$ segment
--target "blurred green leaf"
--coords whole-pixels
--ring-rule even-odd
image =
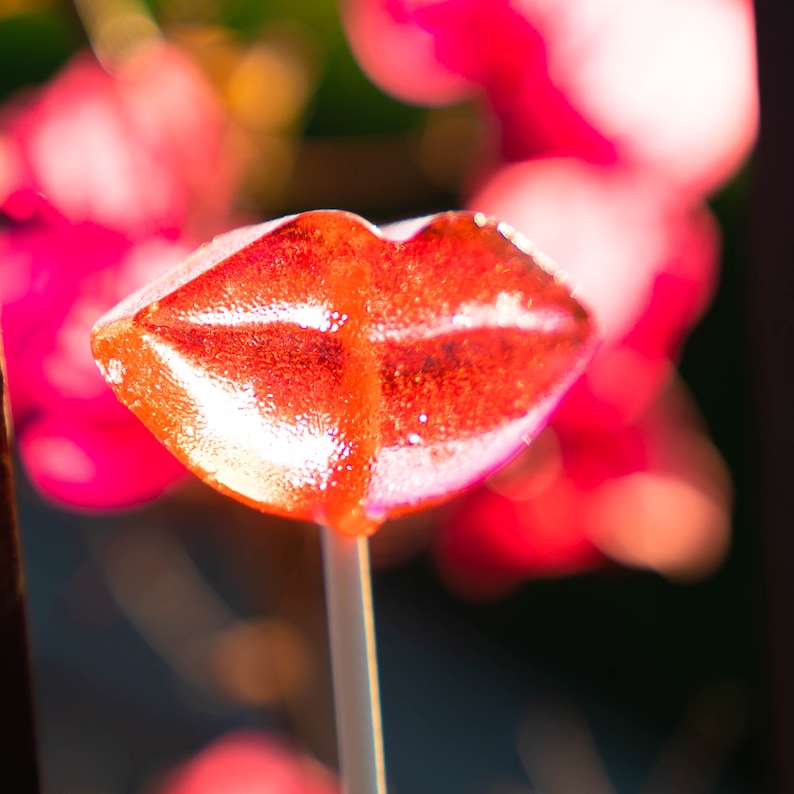
[[[339,38],[328,53],[325,73],[319,87],[306,131],[308,136],[339,136],[354,135],[358,136],[392,134],[416,129],[427,115],[424,109],[403,104],[382,93],[362,72],[352,56],[340,31]]]
[[[0,100],[3,100],[20,87],[43,82],[57,70],[82,43],[82,33],[74,18],[61,9],[51,9],[41,12],[13,15],[0,19]]]

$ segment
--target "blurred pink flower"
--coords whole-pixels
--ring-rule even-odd
[[[437,547],[440,570],[454,588],[469,595],[496,595],[528,575],[569,573],[591,567],[606,554],[626,564],[651,567],[673,576],[709,571],[723,554],[728,536],[730,491],[724,467],[688,407],[680,385],[668,396],[675,379],[675,362],[685,337],[710,302],[717,279],[718,231],[706,208],[686,204],[652,176],[632,168],[591,164],[578,159],[549,157],[503,167],[471,198],[470,208],[501,218],[532,238],[532,242],[564,267],[564,274],[601,329],[602,343],[590,366],[562,404],[544,437],[513,472],[510,489],[486,486],[459,506]]]
[[[184,470],[117,401],[96,368],[90,352],[89,331],[96,319],[119,299],[184,258],[196,245],[190,230],[201,229],[201,239],[227,224],[237,169],[226,156],[225,118],[213,94],[180,51],[167,45],[148,52],[151,59],[126,78],[111,78],[88,54],[80,54],[45,87],[13,102],[0,113],[0,208],[10,220],[0,230],[0,299],[10,395],[21,458],[34,484],[48,496],[69,506],[96,509],[129,506],[155,497]]]
[[[69,223],[89,222],[136,239],[155,234],[174,236],[191,231],[206,235],[206,224],[217,226],[218,216],[226,214],[236,181],[235,165],[228,150],[228,124],[218,98],[186,56],[170,45],[151,46],[138,55],[139,63],[129,77],[115,77],[105,72],[90,53],[79,53],[49,84],[11,104],[4,112],[0,165],[7,175],[0,182],[0,207],[14,218],[27,218],[39,211],[59,214]]]
[[[226,736],[209,745],[198,756],[170,775],[158,790],[159,794],[259,794],[264,791],[270,794],[339,794],[340,789],[333,775],[313,759],[290,748],[286,744],[257,733],[241,731]]]
[[[718,187],[744,160],[755,136],[758,116],[752,2],[742,0],[526,0],[347,0],[342,11],[351,45],[364,69],[381,87],[407,101],[431,105],[448,103],[477,94],[483,95],[498,126],[501,157],[519,161],[540,153],[575,155],[597,163],[626,162],[655,170],[660,177],[700,195]]]
[[[553,423],[523,456],[481,488],[464,497],[444,527],[436,545],[436,562],[442,577],[453,590],[471,599],[502,597],[527,577],[571,574],[591,567],[606,557],[627,566],[651,569],[680,580],[703,576],[714,569],[723,558],[729,541],[731,496],[730,479],[722,459],[705,434],[693,405],[678,383],[656,398],[633,422],[611,427],[595,422],[589,427]]]

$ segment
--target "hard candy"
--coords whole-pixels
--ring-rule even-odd
[[[544,257],[508,226],[471,213],[444,213],[380,230],[351,213],[329,210],[308,212],[231,232],[204,246],[178,268],[123,302],[98,322],[91,337],[95,360],[117,395],[186,466],[215,488],[261,510],[326,524],[353,535],[372,532],[384,520],[448,498],[484,478],[530,441],[590,358],[594,334],[588,316]]]

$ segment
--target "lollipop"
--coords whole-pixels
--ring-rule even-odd
[[[374,657],[369,606],[365,538],[384,521],[448,498],[479,481],[518,452],[535,435],[592,354],[593,334],[588,317],[542,255],[509,227],[478,214],[446,213],[379,229],[351,213],[330,210],[309,212],[230,232],[204,246],[178,268],[124,301],[98,322],[91,338],[95,359],[116,394],[184,464],[216,489],[263,511],[317,522],[323,529],[337,711],[341,700],[337,669],[361,678],[361,666],[335,661],[352,645],[364,643],[364,652]],[[386,790],[382,783],[355,787],[345,766],[345,737],[340,735],[340,754],[349,792]],[[358,634],[349,628],[351,599],[367,624]],[[364,674],[374,703],[377,683],[371,664]],[[362,755],[360,736],[349,739],[353,759]],[[334,618],[335,598],[347,618]],[[334,623],[343,623],[342,635],[335,634]],[[373,774],[382,779],[382,762]]]

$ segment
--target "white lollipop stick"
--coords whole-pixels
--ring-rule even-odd
[[[321,530],[335,709],[340,771],[345,794],[386,794],[385,770],[369,559],[368,540],[363,536],[348,536],[323,525]]]

